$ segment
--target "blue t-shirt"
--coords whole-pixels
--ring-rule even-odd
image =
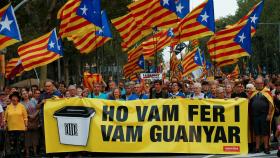
[[[92,98],[101,99],[108,99],[108,98],[107,94],[101,93],[100,92],[98,96],[93,93],[89,93],[88,98]]]
[[[149,99],[149,97],[145,94],[141,94],[140,96],[137,94],[133,94],[129,96],[127,100],[134,100],[145,99]]]

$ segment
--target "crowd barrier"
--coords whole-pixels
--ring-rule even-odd
[[[69,99],[51,99],[47,101],[44,107],[46,149],[47,153],[87,151],[92,152],[127,153],[192,153],[215,154],[248,154],[248,100],[244,99],[230,99],[226,100],[212,99],[197,100],[187,99],[169,99],[147,100],[123,101],[116,101],[82,98],[71,98]]]

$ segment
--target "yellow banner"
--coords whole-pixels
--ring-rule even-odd
[[[248,153],[248,137],[247,133],[248,123],[248,101],[245,99],[231,100],[207,100],[171,99],[124,101],[118,101],[72,98],[68,99],[48,100],[45,105],[44,109],[45,131],[46,147],[47,153],[84,151],[95,152],[136,153],[193,153],[216,154],[244,154]]]

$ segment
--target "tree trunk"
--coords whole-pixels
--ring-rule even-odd
[[[44,86],[45,81],[46,83],[47,75],[47,65],[43,66],[40,68],[40,88],[43,88]]]

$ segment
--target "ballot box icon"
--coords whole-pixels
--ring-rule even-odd
[[[67,106],[57,110],[54,114],[54,116],[57,120],[58,129],[60,142],[62,144],[71,145],[82,146],[86,146],[88,141],[90,129],[91,120],[94,116],[96,111],[92,108],[80,106]]]

